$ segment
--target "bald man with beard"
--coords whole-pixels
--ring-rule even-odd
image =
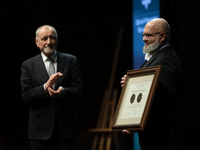
[[[148,22],[145,26],[143,34],[143,38],[144,44],[143,51],[146,60],[140,68],[152,67],[153,66],[162,65],[162,70],[161,74],[155,95],[153,101],[149,116],[147,122],[145,130],[138,132],[141,150],[176,150],[181,149],[180,144],[181,141],[180,136],[180,103],[183,90],[183,77],[181,64],[177,55],[173,48],[169,43],[170,39],[170,27],[168,23],[165,19],[160,18],[156,18]],[[122,77],[121,86],[123,87],[126,79],[126,75]],[[123,130],[122,133],[132,133],[131,131]]]

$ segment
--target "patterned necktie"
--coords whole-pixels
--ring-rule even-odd
[[[49,73],[48,71],[49,76],[50,76],[55,73],[55,69],[53,63],[54,62],[53,58],[48,58],[49,64]]]

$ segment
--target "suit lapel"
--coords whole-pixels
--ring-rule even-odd
[[[145,68],[145,64],[148,62],[146,61],[139,67],[141,68]]]
[[[49,78],[49,76],[47,72],[43,61],[42,58],[41,54],[39,54],[37,58],[36,56],[36,62],[38,69],[38,73],[41,75],[38,75],[42,78],[40,78],[44,84]]]
[[[157,57],[152,57],[150,60],[145,62],[141,67],[141,68],[145,68],[149,66],[150,66],[150,65],[156,58]]]
[[[59,72],[63,73],[64,65],[65,64],[64,61],[62,54],[57,51],[57,72]],[[61,80],[61,78],[58,78],[55,86],[57,89],[57,83],[58,85]]]
[[[150,60],[143,63],[143,65],[139,68],[145,68],[150,66],[153,61],[157,58],[160,53],[164,52],[164,48],[163,50],[159,50],[154,56],[153,55],[151,59],[150,57]]]
[[[63,56],[58,52],[57,53],[57,72],[61,72],[62,73],[63,72],[64,64]]]

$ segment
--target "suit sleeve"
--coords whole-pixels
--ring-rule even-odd
[[[78,59],[75,57],[74,57],[70,67],[71,67],[71,86],[69,87],[65,87],[66,95],[66,96],[70,96],[74,99],[76,100],[80,99],[83,93],[82,88],[83,88],[82,84],[82,80],[80,67]]]
[[[41,86],[34,86],[33,84],[32,77],[34,74],[35,73],[31,72],[31,67],[27,64],[29,63],[24,62],[22,65],[21,70],[21,81],[22,95],[22,99],[27,103],[36,103],[38,102],[43,98],[47,96],[47,94],[43,87],[43,83]]]
[[[173,100],[173,101],[177,101],[176,100],[178,96],[178,92],[180,87],[180,84],[182,76],[181,69],[181,65],[174,59],[170,57],[165,57],[167,58],[162,58],[162,60],[160,60],[159,64],[163,66],[162,72],[160,77],[160,81],[161,83],[168,93]]]

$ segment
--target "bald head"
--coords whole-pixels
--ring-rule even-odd
[[[158,18],[154,19],[148,22],[146,25],[148,25],[152,27],[152,29],[154,29],[158,31],[164,31],[168,33],[170,33],[170,27],[168,23],[165,19],[161,18]]]
[[[145,27],[147,27],[152,31],[150,32],[155,33],[163,31],[166,33],[166,38],[164,42],[165,43],[169,43],[170,39],[170,27],[168,23],[165,19],[161,18],[157,18],[155,19],[154,19],[148,22]]]

